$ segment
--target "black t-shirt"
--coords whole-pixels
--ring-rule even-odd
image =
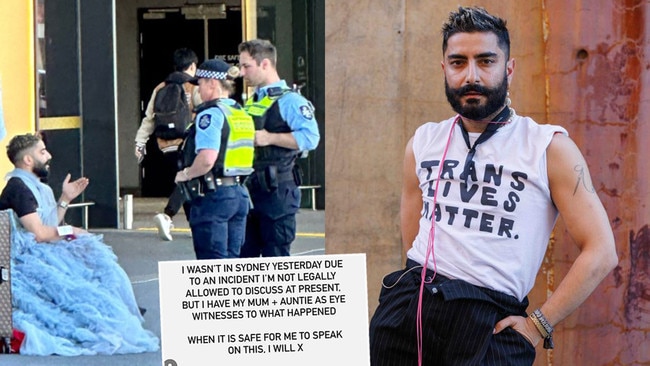
[[[0,210],[12,208],[19,218],[29,214],[36,212],[38,207],[38,204],[35,197],[31,191],[20,178],[12,177],[7,183],[0,196]]]

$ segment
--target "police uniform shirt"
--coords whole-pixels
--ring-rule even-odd
[[[200,112],[196,118],[195,154],[198,154],[201,149],[210,149],[218,151],[220,148],[222,127],[225,122],[225,117],[222,111],[216,107],[212,107]],[[224,105],[233,106],[236,102],[231,99],[224,98],[220,100]]]
[[[298,146],[298,150],[302,151],[315,149],[319,142],[320,136],[316,119],[314,113],[314,107],[309,101],[298,93],[291,92],[286,94],[277,101],[280,113],[283,118],[291,129]],[[267,85],[256,90],[257,101],[263,98],[267,95],[269,88],[277,88],[288,89],[285,79],[277,82]]]

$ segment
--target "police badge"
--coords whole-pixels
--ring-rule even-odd
[[[304,105],[300,107],[300,111],[303,117],[307,119],[312,119],[313,117],[313,111],[311,107],[307,105]]]
[[[204,115],[200,117],[198,124],[199,128],[204,129],[205,129],[210,126],[211,122],[211,115],[209,114],[204,114]]]

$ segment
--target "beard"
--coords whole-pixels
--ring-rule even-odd
[[[502,82],[494,88],[490,88],[479,85],[468,84],[456,89],[449,87],[445,78],[445,91],[447,99],[454,111],[463,117],[477,121],[483,120],[496,112],[505,105],[508,89],[507,76],[505,72]],[[476,92],[481,94],[487,98],[487,102],[483,105],[478,98],[469,97],[463,105],[461,98],[470,91]]]
[[[49,165],[51,160],[49,160],[43,163],[39,162],[34,165],[33,168],[33,173],[38,177],[42,179],[46,179],[48,177],[49,173]]]

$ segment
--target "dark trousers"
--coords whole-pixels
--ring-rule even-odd
[[[218,186],[215,191],[206,194],[202,197],[195,198],[192,202],[189,224],[191,228],[194,248],[197,259],[239,258],[240,250],[244,242],[246,223],[246,217],[249,210],[249,198],[247,190],[239,184],[232,186]]]
[[[190,206],[189,202],[186,202],[178,187],[174,182],[178,170],[179,152],[177,151],[163,153],[164,165],[164,170],[165,182],[171,182],[172,188],[172,192],[165,207],[163,212],[171,218],[175,216],[183,206],[186,218],[189,223]]]
[[[164,209],[164,213],[168,215],[170,218],[175,216],[179,211],[181,207],[183,207],[186,219],[189,223],[190,213],[190,209],[191,207],[190,202],[186,201],[181,192],[179,187],[177,185],[168,200],[167,204]]]
[[[301,196],[300,191],[293,181],[279,182],[278,188],[270,192],[265,191],[254,185],[249,188],[253,204],[247,219],[246,239],[241,251],[241,258],[289,256],[292,243],[296,235],[296,214],[299,209]]]
[[[495,335],[491,334],[498,321],[509,315],[526,316],[527,298],[520,302],[515,298],[499,292],[475,286],[460,280],[450,280],[438,274],[431,284],[425,284],[422,301],[423,365],[458,366],[462,365],[531,366],[535,358],[535,349],[523,336],[510,327]],[[391,273],[384,278],[378,306],[370,323],[370,353],[372,366],[409,366],[418,365],[416,324],[421,276],[421,267],[409,259],[406,269]],[[432,272],[427,270],[427,278],[431,279]]]
[[[295,213],[288,214],[276,219],[269,218],[259,211],[251,210],[247,219],[245,244],[242,248],[241,253],[241,258],[290,256],[290,251],[291,245],[295,238],[296,230],[296,222]]]

